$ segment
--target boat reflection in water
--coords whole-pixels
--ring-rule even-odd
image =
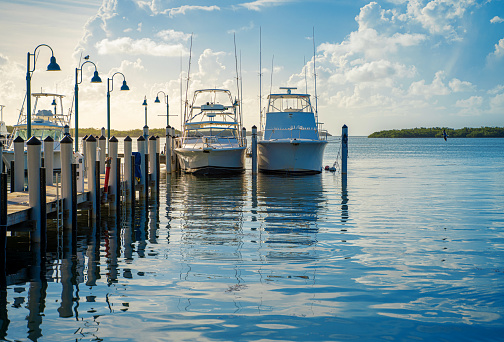
[[[317,243],[317,234],[319,229],[317,223],[319,210],[324,207],[325,201],[320,175],[302,176],[289,176],[258,174],[257,179],[257,199],[260,210],[259,214],[263,229],[267,234],[264,238],[264,242],[272,246],[276,245],[286,247],[290,246],[295,248],[279,249],[275,247],[268,252],[268,258],[310,258],[316,258],[315,250],[310,247]]]

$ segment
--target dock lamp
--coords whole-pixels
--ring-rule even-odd
[[[159,91],[156,96],[155,103],[161,103],[161,101],[159,99],[159,94],[161,93],[164,95],[165,103],[167,107],[166,108],[167,111],[166,112],[167,121],[166,126],[167,128],[169,125],[169,99],[168,95],[166,95],[163,91]],[[160,116],[162,116],[161,114]]]
[[[124,74],[120,72],[115,72],[112,76],[112,77],[107,79],[107,139],[108,137],[107,142],[108,145],[108,140],[110,140],[110,92],[113,91],[113,79],[116,74],[121,74],[123,77],[123,83],[120,89],[122,91],[126,91],[130,90],[126,82]]]
[[[102,83],[102,81],[98,74],[97,68],[95,64],[91,61],[86,61],[80,65],[80,68],[75,68],[75,87],[74,91],[75,105],[75,150],[76,153],[78,150],[78,97],[79,87],[78,85],[82,83],[83,79],[82,70],[83,66],[87,63],[92,63],[95,69],[94,74],[90,82],[93,83]],[[80,72],[80,82],[79,79],[79,70]]]
[[[45,44],[39,44],[35,49],[33,53],[28,52],[27,57],[27,63],[26,86],[26,98],[27,108],[26,106],[27,114],[27,139],[31,138],[31,79],[32,75],[35,70],[36,64],[36,60],[35,56],[36,52],[39,47],[44,46],[48,47],[51,51],[52,56],[51,56],[49,65],[47,67],[47,71],[60,71],[61,69],[57,63],[52,49],[49,45]],[[33,68],[31,68],[31,58],[33,55]]]
[[[145,126],[147,126],[147,104],[146,97],[145,95],[144,100],[142,104],[143,107],[144,105],[145,111]]]

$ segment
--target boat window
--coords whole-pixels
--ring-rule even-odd
[[[232,129],[214,128],[206,128],[204,129],[195,129],[187,130],[187,137],[200,137],[207,136],[205,137],[212,136],[223,137],[227,138],[232,137],[236,137],[236,130]]]
[[[308,96],[272,96],[270,98],[268,112],[313,112]]]

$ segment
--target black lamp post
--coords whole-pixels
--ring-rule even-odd
[[[83,82],[82,81],[82,68],[86,63],[90,63],[93,64],[94,68],[95,68],[94,75],[91,80],[91,83],[102,83],[102,81],[98,74],[97,68],[95,64],[91,61],[85,61],[85,62],[81,64],[80,68],[76,68],[75,71],[75,88],[74,92],[75,102],[75,150],[77,153],[78,149],[78,93],[79,89],[78,85]],[[79,70],[80,72],[80,82],[79,79]]]
[[[26,86],[26,90],[27,112],[27,139],[31,138],[31,78],[36,66],[36,61],[35,54],[38,48],[42,46],[48,47],[51,51],[52,56],[51,56],[49,65],[47,67],[47,71],[61,71],[60,67],[57,63],[52,49],[49,45],[43,44],[39,44],[35,49],[33,53],[28,52],[27,57],[27,63]],[[33,69],[30,67],[31,61],[31,56],[33,56]]]

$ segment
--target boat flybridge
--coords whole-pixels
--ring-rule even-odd
[[[186,103],[182,136],[177,139],[175,151],[182,170],[189,173],[202,174],[209,174],[237,172],[243,172],[246,146],[246,139],[242,131],[242,117],[239,102],[233,99],[229,90],[221,89],[204,89],[195,91],[191,105]]]
[[[280,87],[281,91],[286,89],[286,93],[276,93],[268,95],[268,106],[261,121],[263,125],[262,129],[263,133],[262,139],[258,141],[258,171],[269,173],[318,173],[322,172],[323,156],[327,140],[321,138],[317,114],[312,107],[309,94],[291,92],[297,87]]]
[[[63,95],[52,93],[40,92],[42,93],[32,93],[33,98],[35,99],[31,119],[31,134],[41,141],[49,137],[54,140],[54,169],[61,169],[60,154],[60,140],[65,136],[65,126],[70,124],[71,115],[69,111],[68,115],[63,112]],[[29,139],[27,129],[27,122],[28,118],[22,109],[17,123],[14,127],[13,131],[7,143],[7,147],[3,154],[3,159],[9,169],[14,157],[14,143],[16,139],[21,138],[24,140],[25,152],[25,168],[26,166],[26,144]],[[37,109],[42,107],[46,109]]]

